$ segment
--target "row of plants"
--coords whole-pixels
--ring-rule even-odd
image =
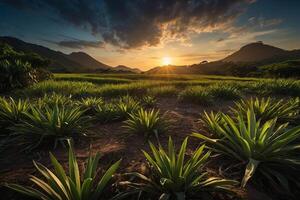
[[[199,104],[207,106],[212,105],[215,101],[216,100],[221,100],[219,99],[226,100],[235,100],[241,98],[242,95],[240,91],[237,86],[235,86],[232,84],[212,84],[214,85],[204,86],[192,86],[185,89],[179,93],[178,98],[183,101],[188,101]]]
[[[295,97],[299,96],[300,90],[299,82],[294,80],[281,80],[275,81],[271,80],[257,81],[230,81],[228,80],[221,84],[210,80],[197,81],[193,80],[184,82],[169,81],[171,82],[161,80],[156,82],[142,81],[133,81],[128,83],[112,84],[102,84],[100,85],[96,82],[91,82],[87,81],[47,81],[36,84],[23,90],[16,91],[14,95],[18,96],[37,97],[41,97],[45,94],[50,94],[54,92],[58,94],[71,95],[75,98],[94,97],[114,98],[126,95],[137,96],[142,96],[147,95],[159,97],[178,97],[179,100],[191,102],[206,106],[215,104],[220,100],[236,100],[248,95],[261,95],[286,96]],[[100,78],[104,80],[108,78]]]
[[[180,199],[202,198],[213,199],[216,195],[233,196],[235,194],[232,189],[238,183],[233,180],[229,180],[209,175],[203,167],[207,164],[211,151],[205,151],[204,145],[196,149],[193,154],[186,160],[188,138],[184,140],[178,152],[176,150],[171,138],[169,138],[167,151],[160,145],[157,147],[150,142],[150,146],[152,155],[143,150],[145,157],[149,163],[149,175],[136,172],[121,174],[122,181],[112,180],[122,161],[120,160],[112,164],[99,179],[98,167],[101,156],[98,154],[89,157],[85,163],[84,170],[80,173],[79,167],[72,144],[69,139],[68,169],[68,173],[58,161],[53,154],[50,153],[50,159],[53,167],[53,171],[40,163],[33,161],[34,166],[40,175],[39,177],[31,175],[30,180],[35,186],[33,187],[16,184],[6,183],[7,187],[22,194],[36,199],[49,200],[85,200],[108,199],[163,199],[167,200]],[[104,192],[110,189],[110,194]]]
[[[164,131],[164,127],[162,121],[159,117],[159,111],[154,109],[148,110],[155,105],[155,98],[151,96],[144,96],[140,102],[129,96],[125,96],[118,99],[106,102],[101,98],[90,97],[79,100],[74,100],[70,97],[55,94],[51,95],[46,95],[42,98],[37,99],[33,102],[26,100],[19,99],[19,100],[0,98],[0,125],[2,129],[2,136],[9,137],[24,141],[29,150],[40,146],[44,143],[57,145],[63,139],[89,135],[88,129],[92,123],[103,123],[123,121],[125,120],[124,125],[130,133],[144,133],[151,134],[151,130],[156,127],[157,134]]]
[[[241,82],[233,82],[215,83],[207,85],[191,86],[187,87],[178,94],[178,99],[195,103],[206,106],[212,105],[220,100],[236,100],[241,98],[246,95],[267,95],[280,96],[299,97],[300,91],[299,81],[289,80],[275,80],[277,81],[269,80],[263,81]]]
[[[100,84],[96,82],[90,82],[89,80],[83,81],[65,81],[49,80],[34,85],[27,88],[23,90],[15,90],[14,94],[21,97],[25,96],[30,97],[41,97],[45,94],[57,93],[58,94],[71,95],[77,98],[83,98],[88,96],[93,97],[101,97],[114,98],[127,95],[141,96],[146,95],[159,95],[166,92],[175,91],[173,88],[168,88],[166,87],[164,91],[160,91],[159,87],[164,86],[171,84],[163,81],[152,82],[148,81],[135,81],[128,83],[112,84]],[[151,88],[156,88],[157,91],[151,91]]]

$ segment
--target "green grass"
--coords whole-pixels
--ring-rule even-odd
[[[299,96],[300,88],[300,82],[293,80],[285,80],[281,79],[276,81],[269,79],[243,78],[215,76],[187,75],[173,76],[175,75],[154,75],[140,74],[136,75],[132,74],[57,74],[54,80],[46,81],[36,84],[23,90],[18,90],[13,94],[18,97],[26,97],[31,98],[42,97],[46,94],[50,94],[54,93],[79,99],[86,97],[102,97],[109,98],[118,97],[126,95],[141,96],[148,94],[153,96],[162,97],[174,96],[179,94],[180,97],[190,96],[196,96],[195,101],[191,98],[186,98],[196,102],[205,103],[205,98],[209,102],[209,96],[212,96],[214,100],[234,100],[239,98],[245,94],[281,95],[295,96]],[[204,87],[205,89],[201,88],[200,86]]]
[[[119,78],[101,77],[100,77],[80,76],[82,75],[70,75],[68,76],[59,76],[55,78],[55,80],[60,81],[64,81],[81,82],[90,82],[94,84],[102,85],[103,84],[114,84],[129,83],[133,81],[129,79]]]
[[[167,97],[171,97],[177,94],[178,90],[175,86],[171,85],[167,85],[167,86],[154,87],[147,90],[147,93],[152,96]]]
[[[206,106],[212,105],[215,102],[221,100],[233,100],[241,98],[242,94],[242,93],[239,88],[232,83],[226,83],[222,84],[218,83],[216,83],[206,86],[191,86],[186,88],[178,94],[180,100],[187,101],[195,103]]]
[[[213,104],[213,96],[208,92],[206,90],[203,86],[193,86],[189,87],[180,92],[178,96],[181,101],[186,101],[196,103],[201,105],[208,106]]]
[[[208,93],[216,99],[227,100],[232,100],[239,99],[241,96],[241,92],[238,87],[233,85],[235,84],[217,83],[219,84],[214,84],[209,86],[205,89]]]
[[[277,80],[260,81],[256,82],[251,85],[249,85],[249,89],[254,93],[265,95],[278,95],[291,96],[295,97],[300,96],[300,83],[299,81],[291,80],[285,79],[287,80],[281,79]]]
[[[67,96],[83,96],[91,91],[97,87],[93,84],[89,82],[81,82],[61,81],[57,81],[51,80],[49,81],[45,81],[34,85],[22,90],[17,90],[15,93],[20,96],[35,97],[42,97],[46,94],[53,94],[53,93],[66,95]]]

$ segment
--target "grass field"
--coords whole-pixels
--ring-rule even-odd
[[[224,76],[180,75],[114,74],[55,74],[54,79],[38,83],[23,89],[15,90],[5,94],[0,100],[0,125],[2,130],[0,142],[0,181],[2,185],[0,192],[8,199],[24,199],[19,195],[14,193],[10,188],[29,193],[28,189],[21,188],[14,183],[30,186],[35,183],[35,187],[49,194],[65,195],[64,190],[70,189],[68,195],[77,195],[76,189],[72,189],[66,175],[77,184],[77,190],[86,189],[86,196],[77,199],[94,199],[89,194],[98,190],[97,199],[108,199],[115,195],[124,195],[123,199],[136,199],[140,195],[142,199],[198,199],[204,197],[215,199],[297,199],[300,183],[299,174],[300,164],[299,153],[300,129],[299,125],[300,113],[300,81],[291,79],[275,79],[243,78]],[[107,180],[100,189],[96,187],[99,174]],[[80,180],[76,178],[79,172],[89,171]],[[62,173],[62,165],[65,169],[69,162],[70,171],[66,174]],[[57,180],[47,171],[46,167],[55,172]],[[72,139],[73,145],[68,149],[67,139]],[[49,150],[54,154],[51,158],[52,166],[48,157]],[[30,179],[34,182],[28,181],[30,173],[38,177]],[[100,170],[97,176],[95,168],[99,163]],[[91,156],[88,164],[84,166],[85,160]],[[43,176],[46,182],[37,180]],[[32,160],[42,163],[33,165]],[[86,181],[85,186],[78,186]],[[104,188],[111,192],[104,193]],[[55,188],[52,192],[48,187]],[[111,174],[115,175],[111,181]]]

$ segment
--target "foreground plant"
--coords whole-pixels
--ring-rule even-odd
[[[143,106],[148,107],[154,107],[156,103],[156,98],[153,96],[149,95],[145,95],[144,97],[143,95],[142,102]]]
[[[255,82],[252,86],[252,90],[256,93],[258,93],[264,95],[277,95],[292,96],[296,97],[299,96],[300,89],[299,85],[296,80],[281,79],[277,79],[275,80],[261,81]]]
[[[214,98],[219,99],[228,100],[232,100],[237,99],[241,97],[241,94],[237,87],[231,84],[215,84],[206,88],[206,89]]]
[[[187,101],[191,102],[205,106],[209,106],[212,105],[214,100],[212,95],[202,86],[190,86],[192,87],[188,87],[181,92],[179,93],[178,98],[182,101]]]
[[[85,110],[86,113],[90,114],[94,114],[95,112],[96,107],[98,106],[102,106],[104,104],[104,100],[101,98],[92,97],[88,97],[86,98],[82,98],[81,101],[78,102],[78,104],[81,108]]]
[[[244,114],[245,117],[247,114],[248,109],[253,109],[254,112],[257,118],[265,122],[266,121],[277,118],[279,120],[277,121],[287,122],[291,121],[296,118],[299,112],[299,99],[296,99],[285,102],[282,100],[277,100],[269,98],[265,99],[264,98],[260,99],[256,98],[255,100],[251,98],[250,100],[245,100],[247,101],[241,100],[242,101],[236,103],[236,108],[232,109],[234,113],[240,113]]]
[[[158,138],[158,135],[166,132],[168,127],[168,125],[165,119],[158,114],[160,114],[159,110],[155,110],[153,109],[149,111],[142,109],[141,109],[136,113],[128,114],[130,115],[129,119],[124,122],[125,124],[124,128],[126,128],[127,129],[129,133],[140,134],[144,134],[145,138],[149,138],[150,136],[154,135]]]
[[[69,106],[73,105],[72,96],[65,96],[60,94],[54,93],[50,94],[45,94],[41,99],[40,97],[37,101],[37,106],[40,108],[44,108],[46,106],[50,106],[50,107],[58,105],[59,106]]]
[[[8,187],[14,190],[23,194],[37,199],[46,200],[91,200],[106,199],[108,198],[103,198],[104,194],[104,190],[109,186],[109,183],[113,175],[120,165],[121,159],[112,165],[110,167],[103,175],[100,180],[97,177],[98,167],[100,155],[90,156],[87,161],[84,172],[80,174],[79,168],[73,148],[70,142],[69,143],[68,165],[69,171],[67,175],[64,169],[52,153],[50,153],[50,157],[54,170],[52,171],[43,165],[34,161],[33,162],[34,166],[40,174],[42,178],[31,175],[30,180],[35,184],[35,188],[13,184],[7,184],[7,188]]]
[[[248,109],[246,119],[241,112],[235,120],[228,115],[222,114],[222,117],[225,123],[220,124],[219,122],[215,121],[213,123],[216,131],[215,138],[211,138],[199,133],[193,133],[193,136],[205,140],[209,148],[218,153],[232,158],[243,163],[246,163],[244,175],[241,184],[244,188],[250,179],[258,180],[260,177],[264,177],[270,187],[270,185],[286,188],[288,188],[289,181],[294,181],[300,183],[294,175],[293,173],[299,169],[300,165],[300,160],[296,153],[300,149],[299,145],[296,141],[300,139],[300,126],[288,130],[286,129],[288,124],[278,125],[275,119],[265,122],[258,121],[253,109]]]
[[[125,96],[120,98],[116,105],[116,107],[119,112],[119,118],[123,120],[124,119],[128,118],[130,114],[136,112],[140,107],[140,103],[136,100],[133,98],[129,96]]]
[[[215,113],[213,112],[209,112],[211,113],[204,112],[204,116],[201,119],[201,120],[204,124],[204,126],[211,134],[215,134],[219,137],[221,137],[222,136],[218,135],[217,125],[221,126],[221,125],[225,123],[222,117],[222,113],[220,112]]]
[[[186,150],[188,138],[184,140],[178,153],[176,152],[175,147],[171,138],[169,138],[168,147],[167,151],[160,146],[157,149],[150,141],[150,147],[152,152],[152,156],[143,150],[143,153],[150,165],[150,172],[148,177],[137,172],[126,174],[136,177],[143,182],[123,182],[120,184],[129,185],[139,191],[143,192],[152,199],[158,199],[171,200],[182,200],[192,198],[200,199],[210,197],[212,198],[214,193],[218,192],[223,193],[232,193],[232,188],[236,183],[235,181],[223,179],[215,177],[210,177],[203,169],[207,161],[210,156],[210,152],[203,153],[204,145],[199,148],[191,155],[189,159],[185,159]]]
[[[23,100],[19,99],[20,100],[15,100],[12,98],[7,99],[3,98],[0,98],[0,121],[1,127],[6,129],[14,124],[19,122],[22,118],[24,113],[27,112],[30,106],[29,102],[27,100]]]
[[[106,123],[110,122],[119,121],[121,117],[119,117],[124,115],[124,113],[123,112],[119,112],[121,111],[115,106],[117,105],[113,104],[109,103],[111,104],[105,104],[96,106],[95,109],[95,117],[97,121],[98,122],[102,123]]]
[[[156,96],[165,97],[170,96],[174,96],[178,91],[174,85],[166,85],[164,86],[154,87],[147,90],[147,92],[149,95]]]
[[[46,107],[42,109],[35,107],[31,107],[30,112],[24,113],[25,117],[24,120],[10,128],[14,133],[16,135],[24,137],[28,141],[29,141],[33,144],[27,147],[31,148],[37,147],[46,141],[49,142],[56,142],[62,138],[66,138],[74,136],[85,133],[85,129],[89,123],[89,117],[82,115],[85,113],[79,108],[59,106],[57,105],[53,107]]]

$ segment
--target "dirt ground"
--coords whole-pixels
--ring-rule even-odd
[[[117,173],[133,171],[146,171],[145,160],[140,149],[149,150],[148,145],[143,136],[137,135],[130,135],[126,133],[122,127],[123,123],[119,122],[102,125],[103,124],[95,124],[91,130],[95,136],[91,138],[82,138],[76,141],[75,146],[77,158],[82,167],[83,163],[90,153],[100,152],[102,156],[100,163],[101,168],[106,169],[108,165],[122,157],[122,163]],[[223,102],[211,107],[202,107],[194,104],[182,103],[173,98],[164,98],[158,100],[156,107],[163,113],[166,112],[165,115],[170,124],[169,131],[164,135],[159,136],[161,144],[165,145],[170,135],[178,147],[185,137],[189,136],[193,131],[198,132],[206,132],[199,120],[200,116],[203,111],[219,111],[227,112],[229,106],[233,106],[232,102]],[[48,151],[42,151],[31,153],[20,152],[12,145],[0,156],[0,184],[7,183],[27,183],[28,179],[28,174],[35,174],[32,162],[33,159],[50,167]],[[259,192],[250,186],[246,190],[244,195],[246,199],[252,200],[269,199],[266,195]],[[67,163],[66,149],[59,147],[51,151],[58,158],[60,162]],[[199,140],[195,138],[189,137],[189,151],[196,149],[199,145]],[[7,191],[2,187],[0,193],[5,194]],[[212,166],[210,170],[214,171],[217,167]],[[151,142],[156,143],[154,137]]]

